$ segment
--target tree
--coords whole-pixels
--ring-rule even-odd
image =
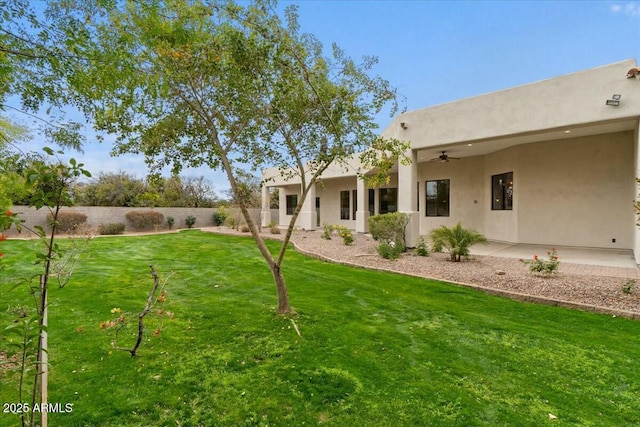
[[[75,104],[68,86],[74,84],[73,78],[67,78],[75,74],[74,67],[83,59],[78,54],[76,46],[69,44],[73,40],[65,37],[67,31],[78,31],[80,22],[63,13],[58,13],[60,9],[54,7],[55,2],[49,2],[43,10],[36,11],[30,0],[0,1],[0,121],[3,121],[2,113],[8,110],[13,110],[23,115],[38,119],[40,124],[39,131],[46,141],[55,143],[62,146],[80,149],[85,139],[80,132],[82,125],[70,119],[67,113],[69,106]],[[20,97],[20,105],[8,105],[6,101],[8,94]],[[6,127],[0,126],[0,140],[6,139]],[[41,110],[46,110],[45,114],[41,114]]]
[[[101,173],[89,183],[76,186],[74,190],[77,204],[89,206],[109,206],[132,207],[154,205],[152,200],[157,199],[150,196],[149,188],[145,182],[126,172],[121,171],[117,173],[107,172]]]
[[[295,222],[308,192],[329,165],[357,160],[363,163],[363,171],[375,168],[381,174],[374,177],[381,179],[408,146],[395,140],[385,140],[377,136],[374,116],[389,104],[393,115],[397,108],[395,91],[386,80],[368,75],[376,59],[367,56],[359,65],[334,45],[331,57],[325,56],[322,44],[310,34],[300,34],[295,6],[287,8],[285,25],[274,11],[275,2],[258,1],[246,7],[230,2],[176,0],[171,2],[159,0],[141,2],[132,0],[111,3],[103,9],[95,9],[93,2],[83,3],[86,8],[67,11],[77,18],[74,28],[83,23],[85,30],[67,33],[70,46],[82,45],[83,54],[91,58],[74,77],[73,97],[100,130],[117,134],[115,153],[143,153],[153,170],[170,165],[176,175],[184,167],[205,165],[225,172],[235,199],[257,245],[272,273],[278,296],[278,313],[291,312],[282,264]],[[261,236],[259,226],[252,220],[243,191],[243,177],[268,166],[278,167],[284,176],[300,176],[302,193],[278,253],[273,256]]]

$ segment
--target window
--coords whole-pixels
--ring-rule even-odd
[[[369,215],[374,217],[375,213],[375,189],[369,189],[368,192],[369,195],[368,204]]]
[[[513,210],[513,172],[509,172],[502,174],[492,176],[492,210]]]
[[[379,199],[380,197],[379,206],[379,214],[391,213],[397,211],[397,188],[387,188],[385,189],[379,189]]]
[[[352,190],[352,219],[355,220],[356,220],[357,202],[357,190]]]
[[[346,191],[341,191],[340,194],[340,219],[342,220],[346,220],[350,219],[350,211],[349,196],[349,192],[348,190]]]
[[[447,180],[438,180],[426,181],[425,185],[426,189],[426,216],[450,216],[450,180],[446,179]]]
[[[295,193],[294,195],[287,195],[286,198],[286,214],[289,215],[293,215],[295,211],[298,201],[298,197]]]

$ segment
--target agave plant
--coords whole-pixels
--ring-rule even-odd
[[[487,239],[481,234],[471,229],[466,229],[462,227],[461,222],[458,222],[456,226],[450,228],[443,225],[440,228],[434,229],[430,232],[430,236],[432,243],[432,251],[438,252],[445,248],[450,256],[451,262],[460,262],[462,256],[467,256],[469,253],[469,248],[476,243],[484,244],[488,243]]]

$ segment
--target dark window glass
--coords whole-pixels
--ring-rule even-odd
[[[356,219],[357,203],[357,190],[352,190],[352,219],[354,220]]]
[[[368,192],[369,197],[368,204],[368,208],[370,216],[376,215],[375,214],[375,189],[369,189]]]
[[[286,198],[286,214],[289,215],[293,215],[295,211],[298,201],[298,196],[294,194],[295,195],[287,195]]]
[[[341,191],[340,194],[340,219],[344,220],[348,220],[350,217],[349,195],[349,191]]]
[[[450,180],[446,180],[440,180],[426,181],[425,185],[426,191],[426,216],[450,216]]]
[[[513,210],[513,172],[509,172],[502,174],[492,176],[492,210]]]
[[[397,188],[387,188],[385,189],[379,189],[379,196],[380,200],[379,203],[379,214],[389,213],[397,211]]]

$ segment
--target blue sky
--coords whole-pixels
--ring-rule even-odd
[[[380,62],[373,72],[389,80],[406,99],[406,108],[412,110],[448,102],[554,77],[640,56],[640,2],[560,1],[436,1],[308,0],[281,2],[280,7],[292,4],[298,4],[302,31],[316,35],[328,48],[334,41],[355,59],[367,54],[377,56]],[[109,143],[86,145],[84,155],[74,153],[75,158],[83,161],[92,173],[123,170],[142,177],[147,173],[142,157],[132,156],[109,158]],[[203,175],[213,182],[219,194],[229,187],[223,174],[203,169],[185,171],[185,175]],[[392,120],[387,116],[379,116],[378,121],[381,130]]]

